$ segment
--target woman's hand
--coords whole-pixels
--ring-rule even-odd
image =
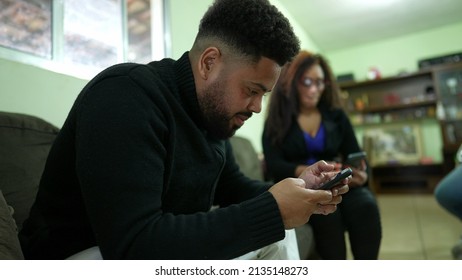
[[[364,185],[368,179],[368,175],[366,171],[367,166],[365,161],[363,160],[362,159],[361,164],[358,168],[353,167],[349,167],[353,170],[352,178],[349,183],[348,185],[351,187],[359,187]]]

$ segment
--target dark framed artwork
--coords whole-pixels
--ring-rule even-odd
[[[4,47],[32,54],[41,57],[48,58],[52,58],[52,0],[0,0],[0,45]]]

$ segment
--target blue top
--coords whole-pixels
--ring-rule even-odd
[[[315,155],[320,153],[324,150],[325,142],[325,135],[326,135],[324,126],[322,123],[318,131],[314,137],[311,136],[311,135],[304,131],[303,133],[307,150],[309,155],[306,161],[306,164],[309,165],[313,164],[318,161],[318,159]]]

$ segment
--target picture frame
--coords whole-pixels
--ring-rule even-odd
[[[52,12],[53,0],[37,0],[33,1],[15,0],[0,0],[0,46],[14,50],[49,59],[52,58]]]
[[[423,156],[421,131],[420,126],[416,124],[385,124],[379,127],[367,128],[364,132],[364,143],[367,143],[367,150],[369,162],[373,166],[394,165],[398,164],[407,165],[418,164]]]

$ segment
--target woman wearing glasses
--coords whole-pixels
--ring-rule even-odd
[[[342,168],[341,162],[346,159],[349,154],[359,152],[360,148],[351,124],[346,114],[341,108],[339,100],[339,89],[331,70],[325,59],[321,56],[302,51],[290,64],[283,68],[279,79],[271,95],[262,140],[268,178],[275,181],[288,177],[298,177],[307,166],[319,160],[325,160],[329,162],[337,162],[338,169]],[[345,233],[347,231],[353,258],[358,259],[377,259],[381,240],[381,226],[379,210],[374,196],[367,185],[368,180],[367,163],[364,159],[359,166],[353,168],[353,176],[350,182],[350,191],[345,195],[336,212],[328,216],[312,215],[309,222],[312,226],[315,238],[316,250],[321,259],[347,259]]]

